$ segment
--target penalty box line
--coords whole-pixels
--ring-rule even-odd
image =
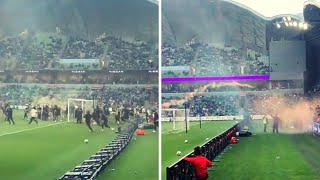
[[[2,134],[0,134],[0,138],[1,137],[5,136],[19,133],[24,132],[30,131],[34,130],[48,127],[57,125],[67,123],[69,122],[58,122],[60,123],[55,123],[39,127],[38,127],[27,129],[22,130],[8,133]]]

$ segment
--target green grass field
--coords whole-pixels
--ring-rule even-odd
[[[262,133],[262,124],[254,126],[255,135],[248,138],[242,137],[238,145],[232,145],[232,148],[222,156],[221,161],[216,163],[216,164],[210,173],[210,179],[221,180],[228,179],[233,180],[254,180],[258,179],[260,180],[279,179],[302,180],[320,180],[320,138],[306,133],[288,133],[272,134],[270,127],[267,133]]]
[[[158,180],[158,149],[158,133],[153,133],[152,130],[147,130],[145,136],[135,136],[136,140],[133,141],[115,161],[111,163],[110,169],[115,168],[115,170],[107,172],[99,176],[98,180],[109,179],[125,179],[150,180]]]
[[[272,179],[291,180],[320,180],[320,138],[306,133],[298,133],[294,130],[288,130],[284,133],[281,133],[282,129],[280,129],[280,134],[272,134],[270,126],[267,133],[262,132],[263,127],[261,121],[256,121],[253,125],[254,136],[248,138],[242,137],[238,144],[230,146],[233,147],[221,156],[220,162],[215,162],[214,167],[209,169],[209,179],[220,180],[268,180]],[[194,146],[202,144],[205,132],[201,132],[198,127],[192,126],[189,136],[184,133],[172,134],[163,135],[162,140],[162,157],[163,163],[162,168],[162,179],[165,179],[165,167],[182,158],[174,154],[179,148],[184,155],[190,152]],[[209,122],[203,126],[208,130],[207,133],[213,136],[218,133],[220,127],[228,127],[227,122]],[[184,144],[183,139],[188,139],[190,143]],[[193,141],[198,140],[197,143]],[[165,126],[171,126],[165,124]]]
[[[187,154],[193,151],[193,149],[195,146],[204,144],[207,141],[206,138],[211,138],[223,132],[235,124],[234,121],[217,121],[213,122],[202,122],[202,128],[200,129],[199,123],[195,122],[191,122],[190,127],[190,131],[186,134],[184,130],[179,133],[176,132],[172,134],[168,133],[173,127],[172,123],[166,122],[162,122],[162,179],[165,179],[166,168],[174,163]],[[181,156],[177,156],[175,152],[180,151],[182,152]],[[188,143],[184,143],[185,140],[188,140]]]
[[[0,179],[21,180],[31,179],[36,180],[51,180],[56,179],[75,167],[105,146],[116,137],[115,132],[108,129],[102,132],[98,126],[93,125],[94,133],[89,132],[85,124],[76,124],[73,122],[68,123],[64,121],[60,122],[48,122],[40,121],[38,125],[34,124],[28,125],[28,120],[22,120],[22,112],[17,112],[13,114],[16,122],[14,126],[4,122],[3,118],[0,119],[0,140],[1,144],[0,163]],[[136,142],[130,143],[124,153],[120,155],[114,164],[116,169],[120,169],[122,162],[134,162],[138,158],[134,156],[125,156],[136,151],[142,146],[148,147],[148,143],[154,145],[149,136],[146,136],[145,139],[139,137]],[[146,160],[152,159],[152,156],[158,157],[154,152],[150,152],[148,148],[141,148],[146,155],[151,155]],[[100,179],[105,179],[110,172],[104,171]],[[121,177],[113,176],[113,179],[123,179],[126,175],[121,173]],[[153,171],[153,167],[145,166],[148,171]],[[86,144],[82,140],[88,139],[90,143]],[[146,171],[146,176],[151,176],[152,174]],[[133,176],[128,171],[128,177]],[[116,126],[110,122],[111,127]],[[121,159],[125,159],[120,162],[117,161]],[[115,122],[112,118],[110,121]]]

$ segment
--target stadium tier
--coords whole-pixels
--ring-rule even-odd
[[[117,37],[107,36],[103,34],[97,39],[91,40],[80,37],[73,37],[63,34],[56,34],[48,33],[39,35],[26,32],[22,36],[20,35],[4,37],[0,42],[1,51],[0,52],[1,70],[46,70],[50,69],[55,70],[99,70],[103,69],[116,70],[158,70],[158,64],[157,51],[155,44],[151,44],[147,42],[139,41],[129,41]]]

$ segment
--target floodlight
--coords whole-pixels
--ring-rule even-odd
[[[289,22],[289,26],[293,26],[293,23],[291,22]]]
[[[281,25],[278,23],[276,24],[277,28],[281,28]]]
[[[285,22],[285,25],[288,26],[289,26],[288,22]]]
[[[291,17],[287,17],[287,20],[290,21],[291,21]]]
[[[302,28],[304,27],[304,23],[303,22],[299,22],[299,28],[303,29]]]
[[[293,23],[294,28],[295,26],[296,28],[298,24],[295,20]]]
[[[304,24],[303,29],[306,30],[308,29],[308,24]]]

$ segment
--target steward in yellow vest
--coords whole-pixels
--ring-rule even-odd
[[[268,119],[267,119],[266,115],[265,115],[262,120],[263,120],[264,128],[264,132],[266,132],[267,127],[268,123]]]

